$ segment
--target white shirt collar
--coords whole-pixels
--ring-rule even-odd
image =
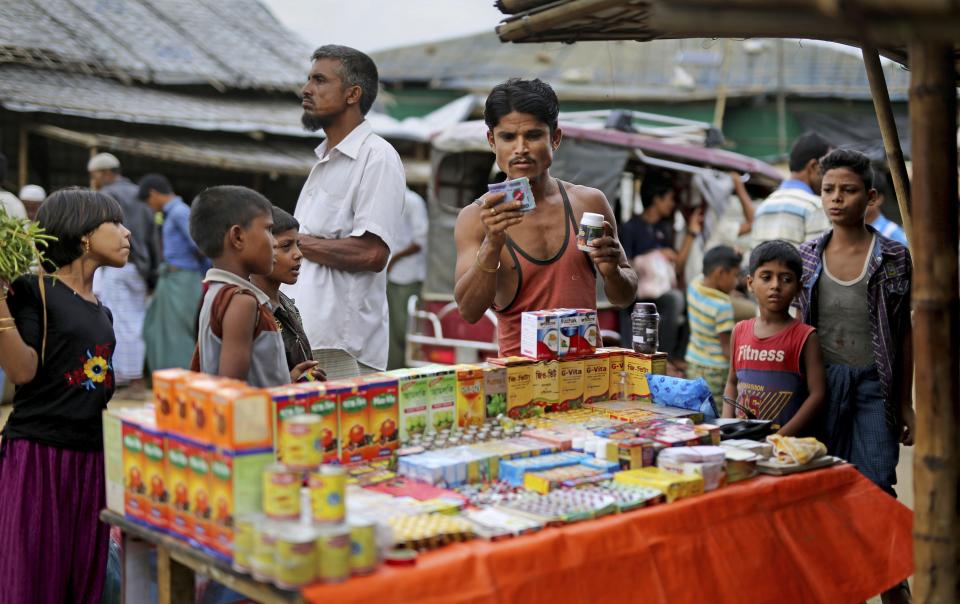
[[[349,133],[332,151],[337,151],[353,159],[357,159],[362,145],[368,136],[373,132],[369,122],[365,119]],[[326,151],[327,140],[324,140],[315,150],[317,157],[324,161],[330,155]]]
[[[259,304],[263,305],[265,304],[269,306],[269,296],[257,287],[251,282],[225,270],[212,268],[207,271],[203,283],[218,282],[236,286],[247,290],[254,294]]]

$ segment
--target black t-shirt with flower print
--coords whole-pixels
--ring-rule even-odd
[[[3,431],[4,438],[30,440],[46,445],[79,450],[95,451],[103,449],[101,413],[114,392],[112,357],[116,343],[111,312],[101,304],[87,301],[65,284],[51,277],[44,277],[47,325],[45,357],[32,381],[15,389],[13,410]],[[40,358],[44,333],[44,314],[38,276],[24,276],[14,282],[7,300],[18,330],[25,343],[35,349]]]

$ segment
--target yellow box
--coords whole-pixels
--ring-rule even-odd
[[[560,403],[557,410],[565,411],[571,409],[577,409],[583,406],[585,383],[584,373],[585,361],[582,359],[571,359],[560,361],[560,373],[559,377],[560,397]]]
[[[556,360],[539,362],[534,366],[533,385],[533,401],[543,412],[553,412],[557,410],[561,402],[560,393],[559,370],[560,362]]]
[[[647,373],[658,374],[665,374],[667,356],[664,352],[651,355],[638,353],[625,354],[625,369],[627,373],[627,386],[626,399],[635,400],[642,398],[649,398],[650,392],[646,377]]]
[[[615,400],[620,399],[626,391],[626,384],[621,385],[621,378],[626,376],[620,376],[625,370],[625,354],[633,354],[633,351],[625,348],[603,348],[596,351],[608,356],[608,369],[609,381],[608,400]]]
[[[666,496],[668,503],[680,498],[702,494],[704,490],[704,481],[702,476],[677,474],[655,467],[644,467],[644,468],[619,472],[614,475],[614,481],[622,484],[649,487],[662,491]]]
[[[534,362],[524,357],[505,357],[489,360],[493,364],[502,366],[506,368],[507,397],[507,415],[514,419],[520,419],[532,417],[541,414],[543,410],[534,403]]]
[[[583,400],[584,404],[590,404],[606,400],[608,399],[610,387],[609,366],[609,354],[600,352],[591,357],[587,357],[583,360],[584,366],[584,391]]]
[[[484,385],[484,372],[482,367],[471,365],[458,366],[456,377],[457,381],[456,394],[456,407],[459,426],[464,427],[473,425],[482,426],[485,420]]]

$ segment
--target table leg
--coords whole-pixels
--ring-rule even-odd
[[[151,578],[151,553],[153,546],[149,542],[130,536],[126,532],[121,532],[121,602],[138,602],[143,600],[143,594],[149,593]]]
[[[157,554],[158,604],[178,604],[195,601],[195,576],[193,570],[171,558],[169,550],[162,545],[157,545]]]

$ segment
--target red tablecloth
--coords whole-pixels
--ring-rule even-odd
[[[317,604],[382,602],[431,604],[637,602],[692,603],[826,603],[861,602],[912,574],[912,512],[869,482],[851,466],[842,466],[782,478],[760,477],[698,497],[492,543],[477,541],[454,545],[420,557],[415,568],[382,568],[376,574],[335,585],[314,585],[302,590],[306,599]]]

